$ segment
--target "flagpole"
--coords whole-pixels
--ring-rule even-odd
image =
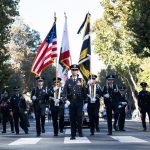
[[[57,85],[57,84],[58,80],[57,82],[58,71],[57,58],[56,56],[55,60],[56,70],[56,87]],[[56,18],[57,20],[56,16],[56,12],[54,12],[54,23],[56,23]]]
[[[91,62],[92,58],[92,52],[91,50],[90,61],[90,70],[91,80],[92,78],[92,60]],[[90,23],[91,23],[90,20],[91,15],[90,14],[88,10],[88,18]],[[90,40],[90,46],[91,44],[91,38]],[[91,32],[92,31],[89,31],[89,35]],[[91,37],[91,36],[90,35],[90,37]]]

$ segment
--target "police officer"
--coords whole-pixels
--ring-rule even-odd
[[[118,109],[118,103],[120,95],[118,88],[118,87],[114,82],[115,76],[113,75],[109,75],[106,77],[107,83],[106,81],[106,86],[104,86],[103,91],[104,102],[106,107],[107,119],[108,131],[108,135],[112,135],[112,110],[114,113],[114,125],[113,125],[116,132],[118,130],[117,126],[118,114],[119,116]]]
[[[49,99],[50,103],[50,108],[52,117],[54,132],[54,136],[58,136],[58,130],[60,130],[60,133],[63,133],[64,123],[64,101],[62,99],[62,89],[61,78],[57,77],[58,78],[53,78],[53,85],[48,92]]]
[[[96,127],[96,131],[98,132],[100,131],[99,128],[99,116],[100,100],[101,95],[102,97],[102,92],[100,87],[96,82],[96,80],[97,76],[93,74],[89,76],[89,79],[87,88],[87,92],[88,106],[87,108],[89,117],[90,125],[90,129],[91,135],[94,135],[95,126]]]
[[[23,96],[22,95],[21,93],[20,95],[20,91],[19,87],[14,87],[14,92],[15,92],[13,96],[12,96],[10,100],[11,110],[10,108],[11,114],[13,114],[14,121],[16,134],[19,134],[19,119],[20,121],[20,125],[23,130],[24,130],[25,134],[28,134],[28,123],[26,119],[27,119],[26,117],[27,111],[27,107],[26,102]]]
[[[44,78],[40,77],[37,77],[36,79],[37,83],[37,87],[33,89],[31,94],[31,98],[33,102],[33,106],[35,115],[36,123],[36,128],[37,136],[38,138],[41,134],[41,129],[43,134],[44,132],[45,134],[45,111],[47,103],[47,95],[46,91],[44,87]]]
[[[123,86],[119,87],[119,89],[120,95],[118,107],[119,111],[118,122],[119,131],[125,131],[124,127],[125,125],[125,119],[127,107],[128,102],[127,99],[125,88],[126,87]]]
[[[84,81],[83,79],[78,77],[78,74],[79,66],[75,64],[73,65],[70,66],[70,67],[72,75],[66,82],[64,86],[63,95],[64,98],[67,99],[66,102],[69,106],[69,110],[71,126],[71,140],[75,139],[76,135],[76,129],[78,129],[79,135],[81,137],[83,136],[82,131],[82,115],[83,103],[86,97],[86,91]]]
[[[150,92],[146,90],[147,86],[147,83],[145,82],[144,82],[140,83],[140,84],[142,88],[143,89],[139,92],[138,99],[138,104],[141,115],[142,123],[143,127],[143,131],[146,131],[147,130],[145,118],[146,118],[146,114],[147,112],[149,119],[149,123],[150,121]]]
[[[2,115],[2,121],[3,129],[2,133],[6,133],[6,126],[7,120],[10,122],[11,130],[12,133],[14,133],[14,128],[13,117],[10,112],[11,109],[10,104],[10,97],[8,92],[5,88],[2,94],[2,97],[0,103],[0,108]]]

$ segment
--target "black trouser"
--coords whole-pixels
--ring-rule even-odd
[[[8,120],[10,122],[11,130],[12,131],[14,131],[14,127],[13,118],[10,114],[9,110],[3,110],[2,113],[2,121],[3,127],[3,131],[6,132],[6,124]]]
[[[64,126],[64,107],[60,107],[59,110],[59,128],[60,132],[63,132]]]
[[[82,134],[82,115],[83,103],[78,100],[72,100],[70,105],[69,108],[70,119],[71,127],[71,136],[74,137],[76,136],[76,129],[78,129],[79,135]]]
[[[114,113],[114,126],[115,128],[118,120],[118,117],[119,113],[118,115],[118,110],[117,106],[112,104],[113,103],[111,103],[107,105],[106,108],[107,118],[108,132],[112,132],[112,109]]]
[[[41,134],[41,126],[43,131],[45,130],[44,126],[45,128],[45,104],[35,104],[34,107],[35,116],[36,122],[36,128],[37,134]]]
[[[119,112],[118,123],[119,130],[123,130],[124,129],[125,121],[125,115],[126,115],[125,111],[125,107],[121,108]]]
[[[148,114],[149,120],[149,124],[150,122],[150,108],[146,107],[142,107],[141,110],[141,116],[143,128],[146,129],[146,123],[145,118],[146,120],[146,112]]]
[[[51,109],[52,119],[53,123],[54,133],[56,135],[58,135],[58,131],[60,128],[60,132],[62,132],[64,127],[64,116],[62,111],[64,110],[60,110],[60,107],[58,106],[53,106]]]
[[[58,132],[58,121],[59,107],[57,106],[53,106],[53,108],[51,108],[52,120],[53,122],[54,134],[56,134],[57,136]]]
[[[13,115],[14,120],[15,128],[16,133],[19,133],[19,123],[21,127],[25,132],[28,132],[27,122],[26,117],[24,113],[25,112],[15,111],[14,110]]]
[[[99,105],[95,103],[88,103],[88,109],[87,107],[89,117],[90,125],[90,129],[91,133],[94,133],[95,127],[95,125],[97,129],[99,125]]]

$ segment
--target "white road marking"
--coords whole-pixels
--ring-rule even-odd
[[[91,141],[86,137],[76,137],[76,139],[74,140],[70,140],[70,137],[65,137],[64,140],[64,144],[77,144],[82,143],[80,144],[85,143],[91,143]]]
[[[65,132],[65,134],[71,134],[71,129],[66,129]]]
[[[35,144],[41,140],[41,138],[21,138],[17,140],[7,145],[22,145]]]
[[[119,141],[123,143],[138,143],[149,142],[144,140],[131,136],[111,136],[112,138]]]

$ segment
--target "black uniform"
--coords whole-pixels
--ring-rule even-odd
[[[49,99],[50,103],[50,108],[52,117],[54,132],[54,136],[58,136],[58,130],[62,133],[63,133],[64,123],[64,101],[62,99],[62,87],[60,87],[57,89],[55,91],[53,86],[48,92]],[[58,102],[56,102],[56,99],[60,101]],[[60,94],[60,98],[59,96]]]
[[[27,110],[27,106],[25,100],[21,94],[17,94],[16,96],[16,94],[12,96],[10,101],[11,107],[13,114],[14,121],[15,125],[15,128],[16,134],[19,134],[19,119],[20,121],[20,125],[22,129],[23,129],[26,134],[28,134],[28,122],[26,116]]]
[[[110,134],[111,136],[112,132],[112,109],[114,113],[114,129],[117,130],[117,126],[116,126],[118,118],[119,113],[118,110],[118,106],[120,94],[118,90],[118,86],[115,84],[114,83],[112,87],[111,87],[108,85],[104,86],[103,93],[105,106],[106,106],[107,119],[108,129],[108,134]],[[109,97],[105,97],[105,94],[109,94]]]
[[[46,132],[45,131],[45,111],[47,103],[47,95],[46,91],[43,87],[40,89],[37,87],[33,89],[31,94],[31,98],[33,102],[34,114],[35,112],[36,126],[37,136],[40,136],[41,132],[41,127],[42,129],[42,133]],[[33,98],[35,95],[36,99]]]
[[[126,107],[128,103],[127,99],[126,94],[120,94],[120,96],[119,101],[120,99],[118,106],[119,111],[118,122],[118,126],[120,131],[125,131],[124,127],[125,123],[125,115],[126,117],[125,108]]]
[[[75,139],[76,133],[76,129],[78,129],[79,135],[80,136],[82,136],[82,115],[83,103],[86,97],[86,90],[84,84],[84,80],[80,78],[77,77],[77,78],[75,81],[71,76],[66,82],[64,86],[63,95],[63,97],[70,101],[69,110],[70,115],[71,129],[71,139]]]
[[[2,133],[6,133],[6,124],[8,120],[10,123],[11,128],[11,132],[14,133],[14,127],[13,118],[10,114],[11,109],[10,102],[10,98],[8,95],[7,97],[3,96],[0,102],[0,108],[2,115],[2,121],[3,129]]]
[[[88,106],[87,108],[89,117],[90,125],[90,129],[91,135],[94,135],[94,132],[96,126],[96,130],[99,131],[99,116],[100,100],[101,95],[102,97],[102,92],[99,85],[97,84],[93,85],[88,85],[87,89],[88,101]],[[96,88],[96,92],[94,89],[94,88]],[[94,90],[95,91],[95,95],[94,92]],[[93,96],[93,100],[92,98]]]
[[[146,114],[147,112],[149,119],[149,123],[150,121],[150,92],[146,90],[143,90],[139,92],[138,99],[138,106],[139,106],[141,110],[140,109],[142,122],[143,128],[145,131],[146,129],[146,124],[145,117],[146,119]]]

